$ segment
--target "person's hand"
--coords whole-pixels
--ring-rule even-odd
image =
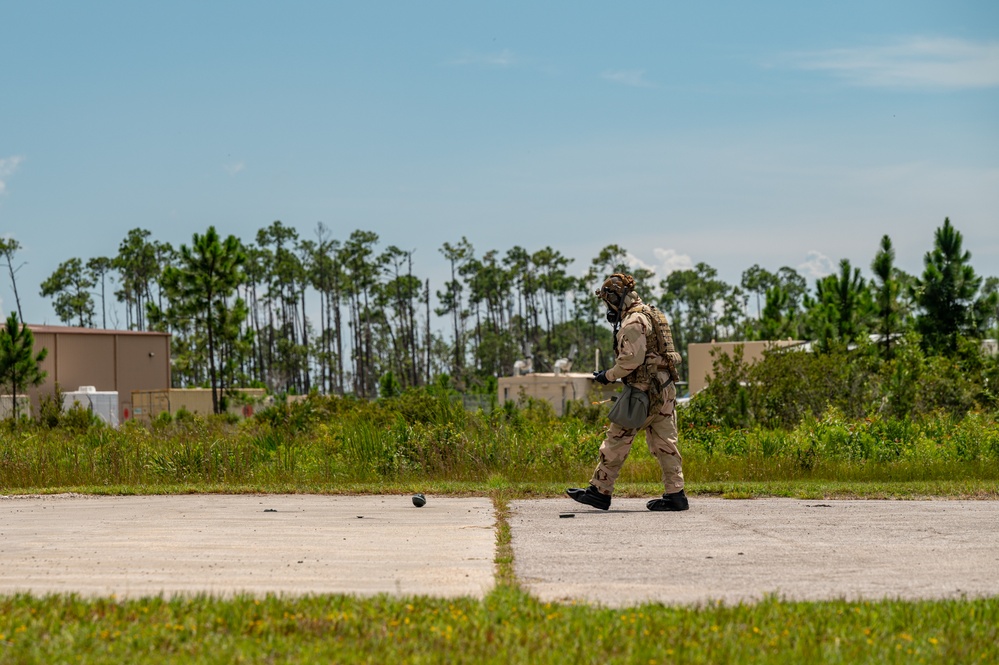
[[[603,385],[607,385],[611,382],[606,376],[606,370],[602,370],[598,372],[593,372],[593,376],[594,380]]]

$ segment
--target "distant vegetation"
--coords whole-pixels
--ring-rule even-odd
[[[576,276],[570,273],[571,260],[552,247],[478,251],[464,238],[439,248],[450,278],[439,286],[413,272],[413,251],[383,244],[376,234],[359,230],[340,240],[322,223],[308,239],[279,221],[259,230],[250,241],[220,237],[212,227],[176,248],[139,228],[130,231],[113,256],[66,259],[41,286],[40,295],[51,298],[60,320],[71,325],[163,330],[172,333],[173,378],[177,386],[264,386],[274,393],[321,393],[369,398],[444,381],[461,392],[491,393],[495,377],[510,374],[516,359],[531,355],[536,371],[550,371],[558,357],[571,356],[587,366],[596,348],[608,359],[612,340],[592,290],[610,273],[626,270],[635,276],[640,294],[668,312],[677,346],[684,354],[690,342],[797,338],[811,340],[820,354],[877,336],[880,361],[891,363],[903,338],[929,356],[951,357],[965,352],[962,340],[996,336],[999,278],[976,275],[960,234],[946,218],[934,237],[920,276],[898,270],[891,241],[886,235],[875,250],[869,278],[844,259],[835,273],[810,284],[795,269],[785,266],[773,272],[753,264],[735,286],[718,279],[716,269],[703,263],[658,278],[651,270],[629,267],[626,248],[609,244]],[[0,248],[13,282],[18,242],[7,238]],[[118,320],[109,302],[113,298],[124,306],[124,321]],[[447,325],[444,334],[430,329],[434,314]],[[751,418],[762,413],[756,404]]]
[[[245,421],[219,416],[163,415],[149,426],[131,420],[116,430],[94,421],[89,412],[78,408],[45,421],[0,427],[0,488],[17,492],[78,489],[115,492],[200,491],[277,491],[338,492],[432,487],[437,493],[504,489],[539,494],[560,493],[565,483],[589,477],[602,438],[607,407],[572,401],[566,415],[558,419],[547,402],[529,399],[489,411],[468,412],[454,392],[437,387],[410,389],[397,396],[375,400],[315,395],[303,401],[274,406]],[[736,368],[678,412],[684,468],[692,491],[794,495],[804,486],[807,494],[837,492],[829,483],[968,482],[970,490],[930,489],[923,493],[977,494],[981,485],[999,488],[999,426],[995,411],[977,410],[972,382],[943,383],[954,394],[919,397],[910,407],[911,418],[880,407],[884,403],[872,378],[848,396],[819,400],[793,381],[812,382],[811,373],[825,373],[824,356],[789,353],[771,358],[750,371],[783,362],[781,375],[798,377],[761,390],[728,383]],[[621,492],[655,493],[660,472],[639,438],[621,479]],[[830,379],[835,389],[856,379],[856,374],[845,372]]]
[[[762,360],[754,364],[746,363],[738,346],[732,354],[716,354],[711,384],[692,402],[691,419],[699,425],[709,423],[731,427],[793,428],[810,417],[820,416],[832,410],[851,421],[870,419],[912,420],[916,423],[939,416],[957,421],[972,412],[995,413],[999,410],[999,356],[982,353],[978,342],[961,339],[955,352],[948,355],[931,355],[924,352],[915,333],[895,338],[891,358],[885,359],[878,344],[863,342],[850,349],[841,347],[818,353],[809,353],[793,348],[766,352]]]

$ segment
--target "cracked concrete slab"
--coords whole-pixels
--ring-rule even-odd
[[[922,501],[756,499],[752,501],[694,498],[689,511],[680,513],[651,513],[645,509],[645,499],[614,499],[610,512],[597,511],[565,499],[516,501],[511,503],[511,530],[516,573],[525,588],[544,601],[579,601],[618,607],[649,601],[673,604],[701,604],[718,600],[729,603],[757,600],[770,593],[793,600],[970,597],[999,595],[999,502],[944,500]]]
[[[216,495],[101,497],[95,496],[0,497],[0,593],[76,592],[85,595],[137,596],[180,593],[383,594],[483,597],[493,586],[495,539],[494,511],[488,498],[430,498],[425,508],[414,508],[408,496]],[[772,593],[794,600],[999,596],[999,501],[804,501],[777,499],[734,501],[696,498],[686,513],[649,513],[642,499],[615,499],[611,512],[595,511],[565,499],[513,501],[510,520],[516,572],[526,589],[544,601],[577,601],[624,607],[646,601],[686,604],[751,601]]]
[[[493,586],[495,548],[494,509],[489,498],[429,498],[426,507],[415,508],[409,496],[225,495],[101,497],[56,495],[0,498],[0,592],[67,593],[129,597],[179,593],[229,595],[240,592],[291,594],[345,593],[483,597]]]

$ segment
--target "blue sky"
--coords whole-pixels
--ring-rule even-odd
[[[962,233],[978,273],[999,276],[999,3],[991,2],[562,2],[20,2],[0,0],[0,234],[20,241],[18,287],[27,321],[58,323],[49,301],[39,296],[39,285],[63,260],[114,254],[130,228],[148,228],[156,239],[178,245],[211,226],[250,242],[258,229],[279,218],[308,238],[321,220],[343,239],[356,228],[374,231],[388,244],[416,250],[416,271],[440,283],[446,269],[437,248],[466,235],[478,250],[552,246],[577,260],[571,268],[580,274],[601,247],[616,242],[660,275],[704,260],[732,284],[753,263],[775,270],[787,264],[814,278],[845,257],[867,270],[883,233],[892,236],[901,268],[915,273],[946,215]],[[6,313],[15,307],[8,277],[0,274],[0,305]]]

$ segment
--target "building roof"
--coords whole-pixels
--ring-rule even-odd
[[[80,327],[27,324],[27,328],[33,333],[56,334],[88,334],[142,335],[169,336],[171,333],[155,331],[122,330],[112,329],[103,329]]]

